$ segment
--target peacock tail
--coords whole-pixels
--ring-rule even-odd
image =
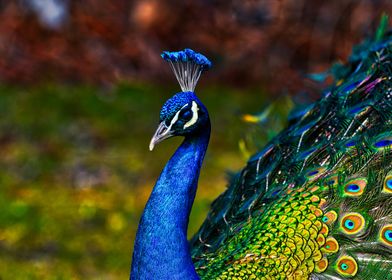
[[[330,73],[334,76],[335,83],[324,91],[323,97],[312,105],[291,115],[288,127],[277,136],[260,152],[251,157],[243,170],[235,176],[226,191],[214,201],[206,220],[191,241],[192,255],[197,271],[201,279],[391,279],[392,265],[392,41],[392,32],[385,32],[385,19],[375,38],[367,40],[354,48],[348,64],[333,67]]]

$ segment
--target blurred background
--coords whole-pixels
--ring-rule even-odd
[[[137,224],[145,203],[162,168],[182,139],[173,139],[161,144],[152,152],[148,152],[148,144],[157,124],[160,107],[179,88],[168,66],[159,56],[162,50],[177,50],[188,47],[204,53],[214,64],[213,68],[204,74],[196,90],[210,111],[213,132],[190,221],[189,237],[195,232],[205,217],[211,201],[225,189],[227,175],[241,169],[249,155],[259,149],[285,126],[287,115],[294,106],[304,105],[321,97],[323,88],[332,81],[322,74],[332,66],[347,60],[353,46],[374,32],[382,13],[392,14],[392,2],[388,0],[315,0],[193,1],[123,0],[109,1],[87,0],[2,0],[0,7],[0,279],[127,279]]]

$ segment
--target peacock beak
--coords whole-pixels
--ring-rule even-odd
[[[155,145],[172,136],[173,136],[173,134],[171,130],[171,126],[167,127],[164,121],[160,123],[155,133],[150,142],[149,148],[151,152],[153,150]]]

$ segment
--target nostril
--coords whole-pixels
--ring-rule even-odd
[[[166,126],[162,126],[160,130],[159,129],[159,134],[162,134],[166,132],[167,131],[167,127]]]

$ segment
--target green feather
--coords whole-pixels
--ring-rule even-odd
[[[375,41],[378,41],[382,40],[385,34],[388,27],[388,15],[387,15],[384,13],[381,18],[379,26],[376,32]]]

